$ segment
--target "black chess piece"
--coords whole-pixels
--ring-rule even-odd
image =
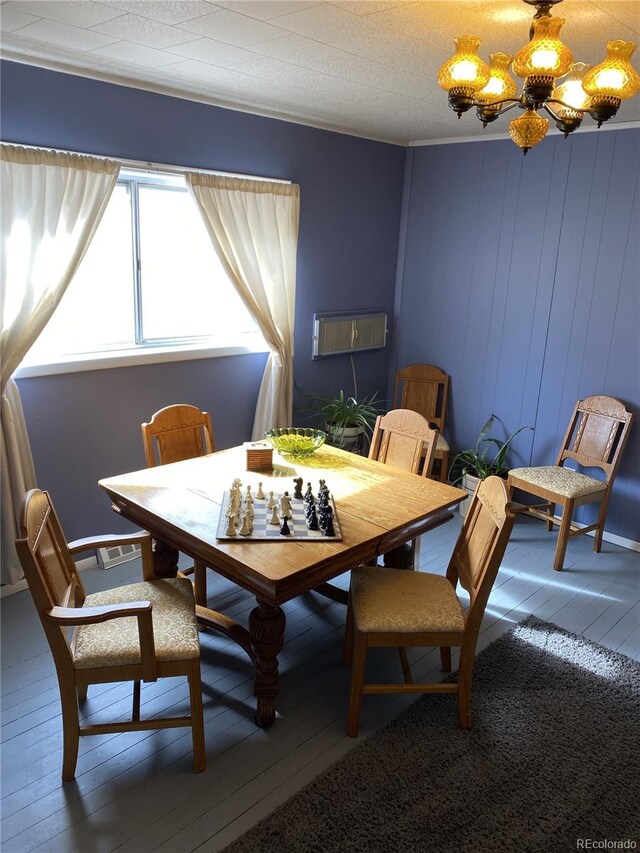
[[[308,529],[314,531],[319,529],[318,520],[315,505],[310,503],[308,510],[306,514],[306,518]]]
[[[324,533],[326,528],[328,519],[328,515],[327,510],[330,509],[328,505],[324,505],[319,508],[318,513],[318,521],[320,530]]]
[[[324,536],[335,536],[335,531],[333,519],[333,511],[331,505],[328,505],[325,510],[325,521],[323,529]]]
[[[295,484],[293,497],[296,499],[303,499],[302,486],[303,480],[300,476],[300,478],[295,478],[293,482]]]
[[[290,535],[291,533],[290,529],[288,525],[288,516],[284,515],[282,519],[283,522],[280,531],[281,535]]]

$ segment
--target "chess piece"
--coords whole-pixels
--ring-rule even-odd
[[[253,503],[253,497],[251,491],[251,486],[249,483],[246,487],[246,493],[245,502],[248,503]]]
[[[282,520],[283,522],[280,531],[281,535],[290,535],[291,532],[288,525],[288,516],[284,515]]]
[[[272,515],[270,521],[269,519],[269,524],[274,525],[279,525],[280,521],[275,503],[274,504],[272,510]]]
[[[253,529],[253,520],[255,515],[253,507],[253,503],[249,503],[251,504],[248,504],[245,510],[245,515],[248,516],[251,522]]]
[[[314,503],[315,501],[314,494],[313,496],[312,486],[310,482],[308,482],[306,491],[304,496],[304,500],[306,504]]]
[[[242,525],[239,531],[241,536],[248,536],[252,534],[253,528],[252,522],[250,517],[248,513],[245,513],[243,517]]]
[[[296,499],[303,499],[302,487],[303,479],[300,477],[293,480],[294,484],[295,484],[293,497]]]
[[[310,503],[309,508],[307,513],[306,518],[308,529],[314,531],[319,529],[318,520],[315,505]]]
[[[256,498],[259,500],[263,500],[265,499],[265,495],[262,487],[262,483],[261,480],[258,484],[258,486],[256,494]]]
[[[325,509],[324,525],[322,529],[325,536],[335,536],[335,530],[333,520],[333,511],[330,503]]]
[[[274,505],[275,507],[274,492],[272,491],[269,492],[269,497],[265,506],[269,509],[273,509]]]
[[[291,500],[288,491],[285,491],[283,495],[280,499],[280,515],[285,516],[291,517]]]
[[[236,514],[232,512],[227,515],[227,523],[226,536],[233,537],[237,535],[237,531],[235,522],[236,520]]]

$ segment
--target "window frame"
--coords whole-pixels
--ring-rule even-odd
[[[45,361],[41,359],[29,361],[28,355],[13,375],[18,379],[32,377],[178,361],[222,357],[269,352],[269,348],[258,330],[253,334],[247,334],[242,344],[220,346],[212,344],[210,336],[198,336],[143,340],[142,327],[142,289],[140,255],[140,224],[139,191],[141,186],[160,187],[171,191],[188,192],[183,173],[157,172],[131,166],[123,166],[118,177],[117,185],[127,186],[131,201],[131,226],[134,299],[134,345],[90,352],[56,356]]]

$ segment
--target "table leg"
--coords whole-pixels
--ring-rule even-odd
[[[257,700],[256,723],[261,727],[269,727],[275,720],[275,707],[279,689],[279,681],[277,656],[282,648],[286,621],[284,613],[280,607],[272,605],[257,597],[258,606],[251,611],[249,618],[250,638],[256,655],[254,689]]]
[[[154,539],[152,548],[153,550],[153,563],[154,573],[157,578],[174,578],[177,576],[179,551],[162,541]]]

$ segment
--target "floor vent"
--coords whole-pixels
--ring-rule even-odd
[[[135,545],[125,544],[120,546],[116,546],[98,549],[98,561],[102,569],[109,569],[115,566],[134,559],[140,555],[140,547]]]

